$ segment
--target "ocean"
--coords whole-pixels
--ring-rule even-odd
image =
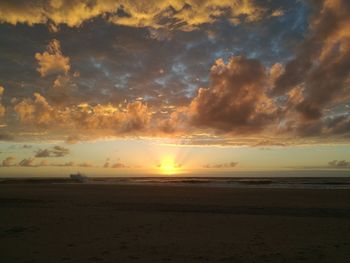
[[[272,172],[240,172],[228,175],[222,174],[220,176],[207,174],[203,174],[194,176],[188,175],[170,175],[166,176],[152,175],[128,177],[98,177],[88,176],[82,180],[77,180],[66,177],[45,178],[41,177],[19,178],[0,178],[0,184],[28,183],[29,184],[57,184],[68,183],[91,184],[104,184],[127,185],[146,185],[163,186],[161,185],[182,186],[213,187],[246,188],[260,188],[283,189],[350,189],[350,175],[348,171],[302,171],[300,172],[286,171],[281,172],[276,171]]]

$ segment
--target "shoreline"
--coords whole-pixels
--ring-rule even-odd
[[[296,177],[214,177],[171,177],[166,177],[84,177],[83,180],[68,178],[48,178],[37,177],[27,178],[0,178],[0,185],[25,184],[70,184],[93,185],[103,185],[150,186],[168,187],[166,186],[195,187],[231,188],[240,189],[248,189],[252,188],[259,189],[341,189],[350,189],[350,177],[306,177],[302,178]]]

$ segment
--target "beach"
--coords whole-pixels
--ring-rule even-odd
[[[0,262],[8,263],[19,262],[262,262],[350,262],[350,189],[281,189],[212,187],[156,185],[114,185],[67,183],[20,183],[0,184]]]

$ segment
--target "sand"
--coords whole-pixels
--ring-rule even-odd
[[[0,263],[24,262],[195,262],[350,262],[350,190],[234,189],[225,188],[162,186],[138,186],[59,184],[8,184],[0,186]]]

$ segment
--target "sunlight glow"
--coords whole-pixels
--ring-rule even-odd
[[[178,173],[181,171],[181,165],[175,162],[173,158],[167,157],[165,157],[158,166],[157,166],[161,173],[163,174],[170,175]]]

